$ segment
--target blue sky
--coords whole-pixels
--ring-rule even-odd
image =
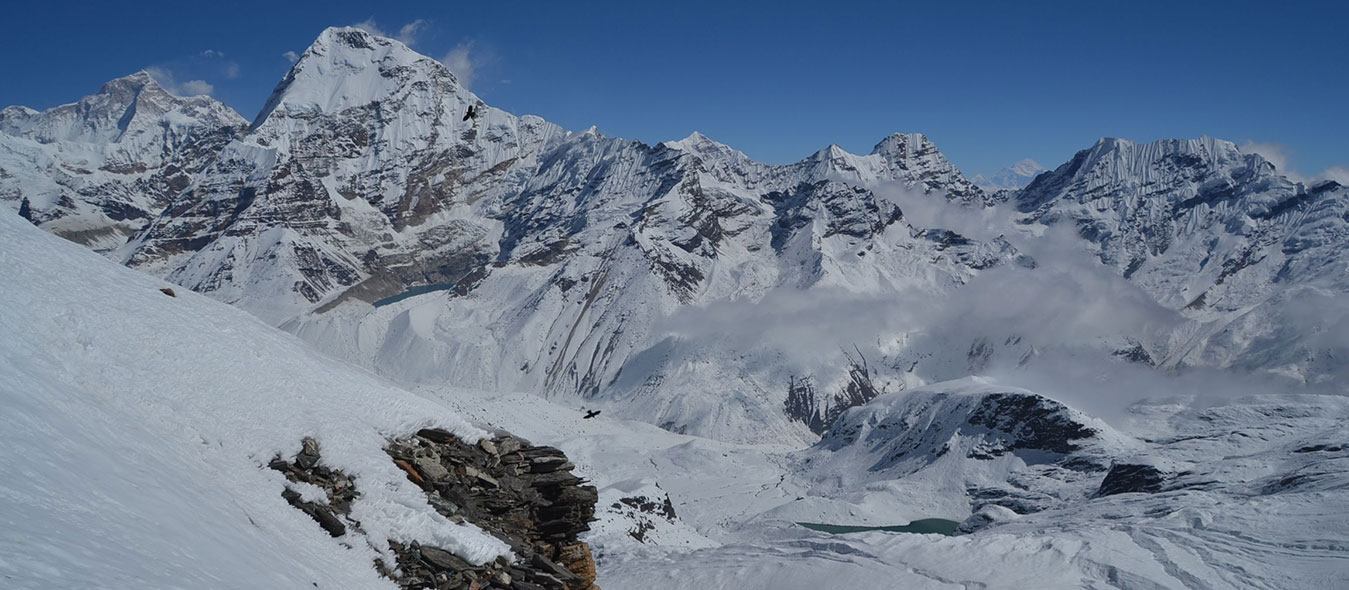
[[[285,52],[301,53],[325,26],[365,23],[410,40],[416,50],[471,72],[472,89],[490,104],[521,114],[537,114],[573,130],[595,125],[608,135],[658,142],[700,131],[766,162],[795,161],[832,143],[863,154],[889,132],[925,132],[964,172],[988,173],[1027,156],[1053,168],[1104,135],[1141,140],[1209,135],[1246,143],[1310,178],[1333,166],[1349,167],[1349,47],[1344,36],[1349,3],[1207,2],[818,2],[529,2],[516,0],[380,3],[332,0],[313,4],[293,2],[238,3],[136,2],[134,10],[119,3],[9,3],[0,44],[0,103],[46,108],[92,93],[106,80],[149,67],[183,92],[207,90],[251,119],[290,64]]]

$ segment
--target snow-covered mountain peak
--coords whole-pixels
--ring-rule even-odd
[[[740,154],[740,152],[723,143],[714,140],[695,130],[688,136],[681,140],[664,142],[663,145],[672,148],[702,156],[711,155],[719,155]]]
[[[395,95],[429,90],[452,94],[463,94],[465,101],[475,101],[475,97],[462,88],[454,74],[440,62],[414,51],[399,41],[375,35],[354,27],[332,27],[323,31],[299,59],[277,87],[254,123],[256,129],[278,108],[288,113],[335,113],[381,101]]]
[[[244,119],[227,106],[207,96],[177,97],[166,91],[145,71],[137,72],[105,83],[97,93],[87,96],[76,102],[41,111],[23,107],[10,107],[0,112],[0,133],[22,137],[46,144],[63,141],[100,144],[121,142],[140,133],[158,134],[160,129],[206,126],[216,127],[241,124]]]
[[[1025,158],[1013,164],[1009,169],[1021,175],[1034,175],[1045,170],[1045,168],[1033,159]]]
[[[973,177],[973,182],[978,186],[987,191],[1018,190],[1029,184],[1037,176],[1047,170],[1035,160],[1029,158],[1025,158],[988,176],[980,174]]]
[[[1111,194],[1128,199],[1159,195],[1177,203],[1195,197],[1197,193],[1216,194],[1234,186],[1269,183],[1293,186],[1286,178],[1276,175],[1273,166],[1257,153],[1245,154],[1232,142],[1205,136],[1197,139],[1166,139],[1143,144],[1117,138],[1101,138],[1090,148],[1078,152],[1072,159],[1049,174],[1040,175],[1017,196],[1018,206],[1024,211],[1034,210],[1063,194],[1070,193],[1083,202],[1096,198],[1109,186]]]
[[[936,146],[923,133],[893,133],[883,139],[874,146],[871,153],[881,155],[893,160],[908,159],[919,153],[940,152],[936,150]]]

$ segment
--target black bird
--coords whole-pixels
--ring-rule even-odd
[[[467,121],[470,119],[476,118],[477,114],[474,107],[476,105],[469,105],[467,110],[462,120]]]
[[[582,419],[589,419],[597,416],[602,412],[599,410],[595,410],[591,411],[588,411]]]

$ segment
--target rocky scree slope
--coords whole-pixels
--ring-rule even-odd
[[[569,473],[573,466],[559,449],[532,445],[506,433],[471,444],[440,428],[421,429],[413,436],[392,441],[385,451],[410,480],[425,491],[429,505],[454,524],[470,523],[509,544],[515,560],[503,555],[490,562],[473,563],[445,548],[419,542],[388,541],[396,561],[391,564],[378,559],[375,564],[381,574],[397,582],[400,588],[450,590],[497,587],[518,590],[598,590],[594,583],[597,574],[595,560],[588,545],[577,538],[594,519],[597,491]],[[268,465],[302,490],[318,487],[322,494],[308,494],[288,487],[281,495],[286,501],[312,518],[334,538],[344,538],[350,529],[355,534],[366,534],[351,513],[351,504],[361,493],[354,478],[323,464],[317,440],[305,437],[300,452],[290,462],[278,456]]]

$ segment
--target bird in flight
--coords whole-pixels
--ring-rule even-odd
[[[594,411],[589,411],[584,415],[583,419],[588,419],[593,418],[599,415],[601,411],[599,410],[592,410]]]
[[[475,105],[469,105],[467,110],[462,120],[467,121],[470,119],[476,118],[477,112],[475,109]]]

